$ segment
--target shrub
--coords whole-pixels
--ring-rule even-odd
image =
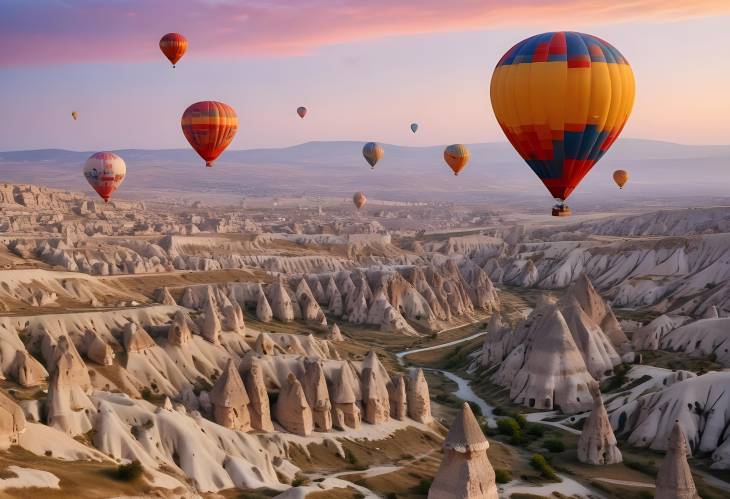
[[[562,440],[556,439],[548,439],[543,442],[543,447],[549,451],[553,453],[557,453],[565,451],[565,445]]]
[[[516,421],[520,428],[524,429],[527,425],[528,424],[526,419],[525,418],[522,414],[518,414],[513,416],[513,419]]]
[[[356,457],[352,452],[350,449],[346,449],[345,452],[345,459],[349,464],[354,465],[358,464],[358,461]]]
[[[495,478],[497,483],[502,484],[510,482],[512,479],[512,475],[510,470],[504,469],[495,469]]]
[[[516,420],[510,417],[502,418],[497,420],[497,425],[499,433],[509,436],[512,436],[516,433],[520,433],[520,427]]]
[[[117,479],[123,481],[134,481],[141,477],[143,472],[143,468],[139,460],[135,460],[127,464],[122,464],[118,466],[115,474]]]
[[[469,401],[466,403],[468,403],[471,409],[475,416],[482,416],[482,411],[480,406],[473,402]]]
[[[432,483],[432,480],[428,479],[422,479],[419,483],[415,488],[415,492],[418,494],[423,495],[427,495]]]
[[[527,425],[526,432],[527,434],[533,437],[540,438],[544,436],[546,430],[544,426],[540,424],[534,423],[530,423]]]
[[[140,391],[141,395],[144,400],[149,401],[152,399],[152,393],[149,387],[145,387]]]
[[[559,480],[559,479],[554,469],[553,469],[545,458],[545,457],[540,454],[534,454],[530,461],[530,465],[534,468],[539,471],[542,477],[548,480]]]

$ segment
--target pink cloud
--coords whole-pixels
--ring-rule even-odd
[[[637,0],[612,3],[604,0],[450,0],[249,0],[46,0],[42,1],[4,0],[3,14],[0,18],[0,61],[1,67],[88,62],[138,62],[159,57],[157,42],[164,33],[174,30],[185,34],[190,42],[189,57],[223,57],[302,54],[322,46],[390,36],[514,26],[554,21],[558,28],[568,23],[600,24],[633,20],[671,20],[730,12],[730,2],[722,0]]]

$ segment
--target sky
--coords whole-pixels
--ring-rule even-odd
[[[514,43],[539,32],[571,29],[594,34],[612,43],[630,61],[637,81],[636,105],[622,136],[695,144],[730,144],[730,98],[726,88],[730,79],[730,0],[635,0],[610,2],[591,0],[303,0],[0,0],[0,94],[4,119],[0,120],[0,150],[55,148],[76,150],[188,148],[180,127],[180,117],[187,106],[199,100],[220,100],[235,107],[240,127],[230,149],[287,146],[313,140],[369,140],[406,145],[422,145],[506,141],[491,111],[488,86],[495,63]],[[172,30],[184,34],[189,42],[188,52],[174,70],[158,49],[159,37]],[[294,111],[302,104],[310,110],[305,120],[300,120]],[[415,121],[421,125],[414,136],[408,126]],[[79,112],[79,121],[71,121],[71,110]]]

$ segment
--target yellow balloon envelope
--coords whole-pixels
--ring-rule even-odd
[[[622,189],[629,179],[629,175],[627,171],[623,170],[616,170],[613,174],[613,178],[616,184]]]

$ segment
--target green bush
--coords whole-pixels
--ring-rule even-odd
[[[528,423],[525,417],[521,414],[517,414],[511,417],[516,421],[520,428],[524,429],[527,425]]]
[[[139,460],[135,460],[127,464],[122,464],[118,466],[115,475],[118,480],[131,482],[136,480],[142,476],[143,472],[143,468]]]
[[[554,469],[553,469],[545,458],[545,457],[540,454],[534,454],[530,461],[530,465],[534,468],[539,471],[542,477],[548,480],[560,481],[559,479]]]
[[[499,433],[508,436],[512,436],[516,433],[520,433],[520,427],[516,420],[510,417],[502,418],[497,420],[497,425]]]
[[[428,479],[422,479],[419,483],[415,488],[415,492],[420,495],[427,495],[431,486],[432,482],[432,480]]]
[[[495,469],[495,476],[496,482],[500,484],[509,483],[512,479],[512,475],[510,470],[504,469]]]
[[[149,387],[144,387],[141,391],[140,393],[143,399],[147,401],[151,401],[153,397],[152,393]]]
[[[549,451],[553,453],[557,453],[565,451],[565,445],[562,440],[557,439],[553,438],[554,439],[548,439],[543,442],[543,447]]]
[[[526,433],[530,436],[540,438],[544,436],[546,430],[544,426],[540,424],[534,423],[529,423],[526,429]]]
[[[479,405],[473,402],[469,401],[467,401],[471,409],[475,416],[482,416],[482,411]]]

